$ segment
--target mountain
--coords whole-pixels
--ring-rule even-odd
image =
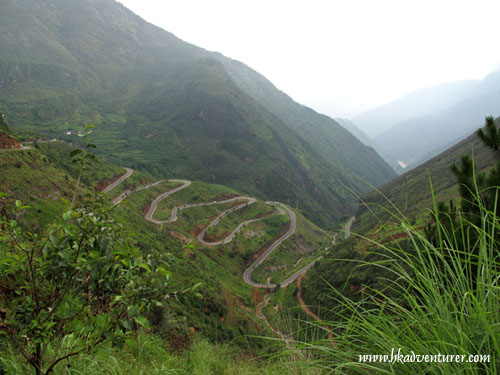
[[[466,137],[475,129],[483,125],[485,117],[491,115],[496,116],[500,115],[500,71],[487,76],[472,90],[466,98],[438,112],[410,119],[399,123],[374,138],[375,141],[385,153],[398,160],[402,161],[409,166],[415,166],[442,151],[453,144]]]
[[[496,164],[495,156],[491,149],[487,148],[474,133],[423,164],[401,175],[377,189],[362,196],[351,230],[355,235],[348,239],[338,241],[336,251],[332,256],[335,261],[333,266],[331,260],[326,259],[313,268],[313,272],[308,272],[303,281],[305,301],[309,306],[322,306],[323,318],[328,317],[333,319],[334,306],[338,301],[331,298],[333,285],[344,296],[355,300],[360,298],[361,285],[373,285],[378,278],[391,277],[390,272],[385,272],[383,267],[360,267],[359,263],[368,262],[374,264],[382,259],[374,255],[374,251],[383,251],[381,244],[400,243],[403,249],[412,249],[412,240],[400,223],[422,232],[431,220],[430,212],[433,208],[433,199],[446,203],[457,200],[460,196],[458,183],[450,167],[454,163],[459,164],[463,155],[474,155],[474,160],[477,171],[484,171]],[[500,119],[496,119],[496,125],[500,126]],[[394,257],[391,253],[387,257]]]
[[[364,144],[375,149],[377,147],[375,143],[371,137],[370,137],[350,120],[348,119],[338,118],[333,119],[339,124],[346,129],[357,138]]]
[[[385,105],[369,110],[359,115],[355,116],[351,119],[359,127],[365,132],[373,138],[381,134],[397,124],[410,119],[436,113],[446,108],[459,102],[468,96],[474,90],[480,85],[479,81],[473,80],[465,80],[441,84],[428,88],[415,91],[403,97]]]
[[[381,149],[374,140],[370,137],[351,121],[347,119],[335,118],[335,121],[345,128],[350,132],[364,144],[369,147],[373,148],[396,172],[400,173],[404,171],[400,164]]]
[[[49,136],[77,142],[76,129],[91,122],[97,125],[93,140],[102,154],[121,165],[146,169],[155,174],[170,177],[182,177],[220,183],[263,198],[280,200],[298,206],[310,219],[327,228],[351,210],[357,195],[394,177],[396,173],[370,148],[365,146],[333,120],[295,102],[277,89],[264,77],[243,64],[184,42],[169,33],[146,22],[113,0],[3,0],[0,21],[0,110],[5,112],[13,129],[38,131]]]

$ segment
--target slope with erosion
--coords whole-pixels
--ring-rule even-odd
[[[366,184],[379,185],[393,177],[394,173],[372,149],[366,147],[332,120],[296,103],[251,69],[223,57],[181,41],[173,35],[146,22],[113,0],[23,0],[6,2],[0,18],[0,106],[15,129],[34,129],[50,136],[78,142],[74,128],[82,124],[96,123],[100,147],[111,160],[167,178],[179,177],[225,184],[249,194],[293,204],[298,201],[310,219],[326,227],[351,211],[355,202],[352,191],[356,194],[369,190]],[[244,87],[251,85],[265,87],[263,97]]]

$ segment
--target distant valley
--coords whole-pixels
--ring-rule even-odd
[[[354,123],[373,137],[373,142],[388,162],[397,169],[397,163],[406,168],[412,168],[426,161],[466,137],[475,129],[483,125],[485,116],[489,115],[500,116],[500,73],[496,72],[487,76],[481,81],[463,81],[453,82],[426,89],[419,90],[391,103],[366,112],[353,118]]]
[[[364,353],[385,353],[396,347],[425,355],[451,348],[458,353],[491,355],[493,365],[498,368],[498,323],[500,319],[498,186],[500,181],[500,72],[492,73],[480,81],[464,80],[423,89],[349,119],[331,118],[298,103],[262,75],[244,63],[188,43],[140,18],[115,0],[3,0],[0,15],[0,374],[112,374],[283,375],[337,373],[405,373],[456,374],[459,363],[434,363],[438,367],[419,367],[431,363],[361,363]],[[463,373],[489,373],[487,366],[473,362]]]

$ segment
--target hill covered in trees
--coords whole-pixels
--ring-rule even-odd
[[[34,130],[50,136],[78,142],[73,130],[88,123],[97,124],[99,150],[108,158],[133,167],[146,168],[157,175],[185,177],[224,184],[267,199],[278,199],[300,207],[309,218],[324,226],[329,226],[350,211],[355,201],[354,195],[369,190],[369,185],[380,185],[395,176],[393,170],[370,148],[365,146],[334,121],[294,102],[263,77],[243,64],[183,42],[171,34],[144,21],[113,0],[97,1],[23,0],[5,2],[0,17],[0,110],[5,112],[13,129]]]

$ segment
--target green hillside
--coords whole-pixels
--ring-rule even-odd
[[[432,221],[430,212],[433,208],[433,201],[431,186],[436,200],[446,203],[453,200],[457,206],[460,195],[457,181],[450,168],[453,163],[459,164],[462,156],[473,154],[477,172],[492,167],[496,162],[494,155],[480,140],[477,135],[473,134],[464,140],[423,164],[375,190],[359,198],[360,203],[352,229],[353,235],[347,240],[342,240],[334,248],[330,257],[317,265],[304,279],[305,301],[312,306],[324,306],[323,314],[332,318],[330,308],[337,304],[331,300],[332,292],[329,285],[332,285],[344,295],[356,300],[361,298],[360,291],[362,285],[374,286],[378,277],[390,277],[390,272],[383,273],[379,267],[358,267],[359,262],[378,262],[381,258],[370,252],[382,250],[379,244],[400,243],[403,248],[411,248],[407,234],[401,227],[402,222],[418,231],[422,231]],[[495,123],[500,124],[498,118]]]
[[[111,161],[146,170],[158,176],[188,178],[223,184],[262,198],[278,200],[298,206],[306,217],[327,228],[352,211],[356,201],[353,193],[360,194],[391,179],[396,174],[373,150],[365,146],[334,121],[294,102],[263,77],[242,64],[183,42],[171,34],[144,21],[113,0],[41,0],[5,0],[0,18],[0,110],[6,113],[9,122],[15,130],[34,130],[48,136],[78,142],[73,131],[83,124],[96,123],[100,148]]]
[[[290,221],[287,215],[280,215],[274,206],[259,201],[229,215],[214,228],[218,237],[224,237],[244,220],[263,218],[247,226],[227,245],[205,246],[196,240],[198,233],[220,213],[234,205],[225,204],[195,207],[183,210],[175,222],[159,225],[147,222],[143,216],[155,198],[162,193],[179,186],[178,182],[164,181],[149,187],[156,179],[146,172],[135,171],[108,194],[111,200],[127,190],[138,190],[129,194],[124,202],[114,207],[113,215],[127,231],[134,233],[134,242],[143,252],[155,258],[166,257],[172,274],[168,287],[180,294],[164,308],[156,313],[154,331],[172,344],[189,336],[191,331],[214,342],[225,342],[256,353],[269,351],[272,343],[255,337],[261,335],[273,335],[255,313],[256,303],[252,288],[243,282],[242,274],[256,256],[279,236]],[[71,200],[78,173],[74,165],[67,162],[71,148],[63,142],[45,142],[28,149],[14,150],[0,150],[0,171],[4,177],[0,182],[0,191],[7,193],[9,201],[20,200],[31,207],[20,221],[25,227],[38,232],[44,231],[65,208],[64,199]],[[273,281],[280,282],[321,255],[321,243],[326,233],[303,217],[299,217],[297,232],[269,260],[256,270],[255,279],[272,277]],[[173,207],[185,204],[211,202],[241,195],[241,193],[227,187],[195,181],[187,188],[162,201],[154,217],[167,220]],[[82,175],[83,186],[76,197],[78,201],[98,185],[102,188],[124,173],[124,169],[99,159]],[[200,297],[180,292],[200,282]],[[281,267],[277,271],[274,267],[277,261]]]

